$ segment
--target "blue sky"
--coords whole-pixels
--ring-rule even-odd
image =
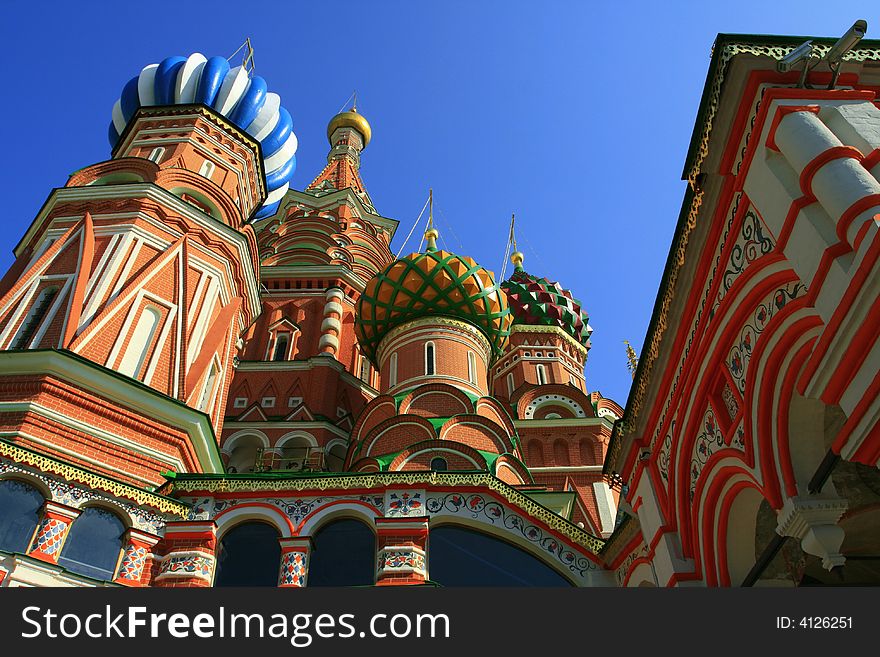
[[[353,2],[168,2],[153,0],[147,3],[6,3],[1,29],[8,84],[0,104],[0,132],[7,156],[0,188],[4,204],[0,248],[0,270],[12,264],[11,252],[53,187],[63,186],[70,172],[110,157],[106,134],[112,106],[126,81],[146,65],[175,54],[229,55],[250,35],[256,50],[256,67],[292,114],[300,146],[293,187],[303,189],[323,167],[327,151],[326,124],[357,88],[360,109],[373,126],[373,141],[363,155],[362,174],[379,212],[402,222],[392,249],[397,250],[423,205],[429,186],[435,190],[435,214],[445,245],[500,273],[511,211],[516,213],[519,240],[527,271],[559,281],[583,301],[595,332],[586,371],[588,387],[625,404],[630,385],[623,343],[628,338],[640,352],[685,188],[680,176],[707,70],[712,44],[717,32],[839,36],[859,17],[880,28],[869,3],[763,1],[713,2]]]

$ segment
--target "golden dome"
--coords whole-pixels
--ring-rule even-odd
[[[352,110],[342,112],[333,117],[328,125],[327,134],[328,140],[331,140],[332,135],[337,128],[346,127],[354,128],[362,135],[365,148],[371,140],[371,127],[367,120],[353,108]]]

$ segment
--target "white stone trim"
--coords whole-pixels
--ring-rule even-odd
[[[223,473],[224,469],[216,445],[216,441],[210,419],[206,414],[194,410],[177,401],[155,392],[147,392],[139,385],[121,385],[121,375],[112,374],[97,366],[88,365],[63,352],[38,350],[27,352],[0,352],[0,371],[7,375],[18,374],[50,374],[75,382],[86,390],[126,407],[142,412],[157,421],[178,427],[188,434],[200,465],[205,473]]]
[[[2,401],[0,405],[0,413],[33,412],[69,428],[101,439],[107,442],[131,451],[142,454],[166,463],[177,472],[185,472],[182,460],[168,454],[122,437],[81,421],[69,417],[35,402],[27,401]],[[2,432],[0,435],[21,435],[61,451],[65,449],[52,442],[49,442],[21,432]],[[67,452],[80,458],[109,467],[100,461],[93,460],[77,452]]]

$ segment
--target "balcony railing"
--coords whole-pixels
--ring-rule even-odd
[[[318,472],[325,471],[324,449],[317,447],[282,447],[280,448],[262,448],[257,450],[254,472]]]

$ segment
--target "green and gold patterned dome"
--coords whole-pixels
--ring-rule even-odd
[[[435,242],[438,233],[432,228],[426,232],[428,247],[424,253],[414,253],[396,260],[369,281],[357,304],[355,323],[355,330],[362,352],[376,365],[378,344],[390,330],[412,320],[430,316],[448,317],[469,323],[485,334],[495,355],[500,354],[510,333],[511,317],[504,294],[494,280],[493,274],[480,266],[473,259],[436,249]]]

